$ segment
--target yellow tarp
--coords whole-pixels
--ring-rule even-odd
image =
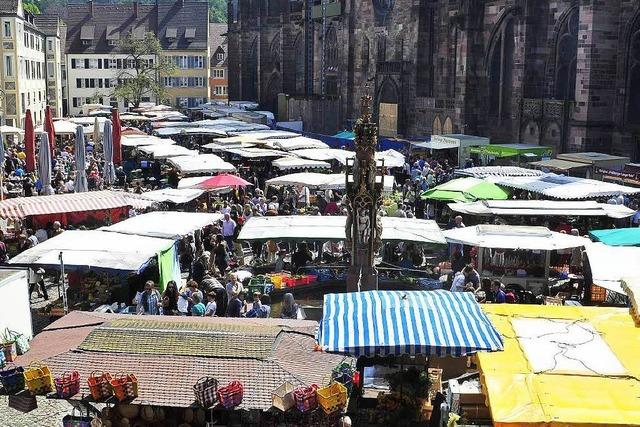
[[[477,356],[482,381],[495,426],[635,426],[640,425],[640,329],[635,326],[628,309],[616,308],[550,306],[501,304],[497,305],[483,305],[483,309],[504,339],[504,352],[479,352]],[[515,318],[542,318],[589,322],[610,348],[627,372],[625,376],[607,377],[594,374],[585,375],[552,373],[534,373],[521,347],[511,321]]]

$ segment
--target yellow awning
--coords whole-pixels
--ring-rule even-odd
[[[640,329],[635,326],[628,309],[617,308],[519,305],[502,304],[498,305],[483,305],[484,310],[504,338],[504,351],[491,353],[479,352],[477,356],[483,386],[495,426],[593,426],[600,425],[623,426],[640,426]],[[538,319],[547,319],[554,324],[568,327],[581,327],[580,333],[592,327],[601,339],[599,350],[579,355],[588,359],[583,372],[562,371],[554,364],[553,369],[535,372],[532,353],[527,353],[525,338],[516,332],[517,324],[524,319],[524,323]],[[621,374],[607,375],[600,374],[592,366],[603,367],[601,353],[607,353],[617,360],[625,372]],[[538,351],[543,359],[549,360],[548,352]],[[547,329],[538,332],[542,336],[549,333]],[[551,356],[551,361],[557,362],[557,358]],[[574,359],[567,359],[570,365]]]

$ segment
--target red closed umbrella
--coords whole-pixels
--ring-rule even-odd
[[[112,131],[113,153],[113,163],[116,165],[120,165],[122,162],[122,154],[121,139],[122,131],[119,113],[117,108],[112,108]]]
[[[248,185],[253,185],[240,177],[235,175],[225,174],[219,174],[200,183],[198,187],[203,189],[240,186],[244,187]]]
[[[35,172],[35,134],[33,122],[30,110],[27,108],[25,119],[25,131],[24,138],[26,161],[26,172]]]
[[[53,122],[53,119],[51,111],[50,106],[47,105],[45,111],[45,118],[44,127],[49,139],[50,149],[53,155],[55,148],[55,130]]]

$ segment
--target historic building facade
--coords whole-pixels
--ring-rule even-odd
[[[380,135],[419,138],[432,134],[458,132],[492,137],[493,141],[530,143],[555,146],[556,151],[600,151],[626,154],[640,160],[640,4],[635,0],[541,0],[537,1],[515,0],[229,0],[229,97],[234,100],[255,100],[278,113],[281,120],[303,118],[306,129],[328,133],[350,126],[358,115],[357,103],[366,86],[374,98],[374,116],[379,120]]]

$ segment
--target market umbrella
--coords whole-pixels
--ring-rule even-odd
[[[119,112],[117,108],[112,108],[112,141],[113,163],[119,165],[122,163],[121,133],[122,133],[121,123],[120,121]]]
[[[248,185],[254,185],[238,176],[229,174],[220,174],[204,181],[197,185],[197,187],[202,189],[213,188],[227,187],[238,186],[244,187]]]
[[[109,186],[116,182],[115,170],[113,160],[113,150],[112,129],[112,125],[111,121],[107,120],[104,124],[103,138],[104,162],[104,169],[103,176],[105,183]]]
[[[99,122],[98,117],[96,117],[94,122],[93,135],[93,140],[94,144],[97,144],[100,140],[100,135]]]
[[[26,161],[26,171],[31,172],[35,171],[35,135],[33,122],[30,110],[27,108],[25,118],[25,131],[24,138]]]
[[[51,185],[51,178],[52,174],[51,169],[52,166],[51,161],[51,152],[47,133],[41,133],[38,154],[38,172],[42,186],[41,193],[43,195],[50,195],[55,193]]]
[[[77,193],[88,191],[88,185],[86,173],[86,160],[85,145],[84,130],[83,126],[79,125],[78,124],[76,134],[74,151],[75,155],[76,173],[74,188]]]
[[[452,180],[426,191],[422,194],[422,198],[450,202],[471,202],[479,200],[505,200],[509,198],[509,193],[500,187],[492,183],[477,178],[467,177]]]
[[[55,147],[55,130],[53,122],[53,119],[51,111],[50,106],[47,105],[45,111],[45,120],[44,127],[46,132],[48,136],[50,147],[51,152],[54,153]]]

